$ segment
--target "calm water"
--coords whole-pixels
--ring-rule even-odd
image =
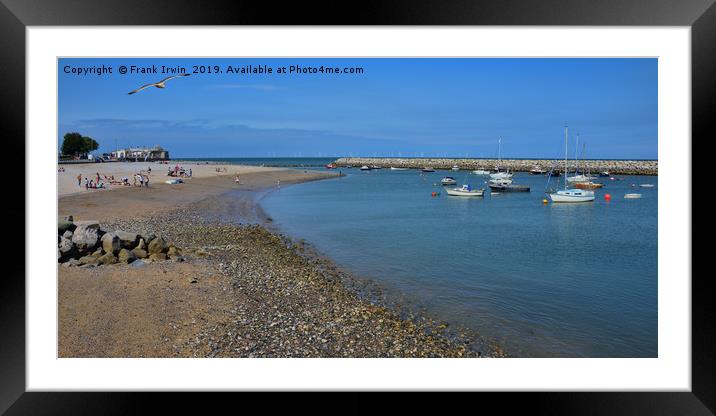
[[[309,241],[345,268],[403,293],[441,319],[471,328],[500,342],[512,356],[655,357],[657,353],[657,188],[632,188],[630,184],[657,183],[657,177],[625,176],[621,182],[606,180],[594,203],[542,205],[546,177],[517,173],[514,182],[531,186],[533,192],[490,195],[480,198],[448,197],[445,192],[433,198],[430,192],[443,190],[435,185],[445,174],[478,185],[486,179],[461,172],[438,172],[421,175],[418,171],[362,171],[343,168],[346,177],[291,186],[271,193],[261,202],[265,210],[287,234]],[[642,200],[624,200],[624,193],[641,192]],[[611,193],[611,203],[604,202],[603,194]]]

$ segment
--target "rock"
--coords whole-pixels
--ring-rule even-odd
[[[139,241],[136,248],[138,249],[145,250],[146,246],[146,244],[144,238],[139,238]]]
[[[97,259],[97,263],[107,265],[117,263],[117,258],[111,253],[106,253]]]
[[[137,258],[133,252],[124,248],[119,251],[118,258],[119,262],[126,263],[130,263],[137,259]]]
[[[97,264],[98,260],[98,258],[97,258],[90,255],[87,256],[79,257],[78,262],[80,265]]]
[[[66,262],[61,265],[64,267],[72,267],[79,266],[80,264],[80,263],[77,259],[71,258]]]
[[[124,248],[131,249],[136,247],[140,238],[139,234],[123,231],[118,230],[113,234],[117,235],[121,243],[121,247]]]
[[[156,233],[142,232],[140,234],[140,239],[143,239],[145,244],[149,244],[147,243],[150,242],[156,237]]]
[[[192,277],[189,279],[189,283],[196,283],[199,281],[195,278],[197,277]]]
[[[69,231],[73,231],[75,230],[77,226],[71,221],[63,220],[65,219],[62,219],[58,220],[58,234],[62,234],[69,230]]]
[[[103,255],[103,251],[102,248],[99,248],[90,255],[93,257],[98,258],[102,256]]]
[[[146,251],[142,249],[138,248],[134,248],[136,249],[131,250],[132,252],[137,258],[142,259],[147,258],[148,255]]]
[[[182,262],[185,260],[183,256],[177,255],[170,255],[169,258],[171,261],[178,262]]]
[[[62,238],[59,244],[60,261],[64,261],[68,259],[76,257],[78,253],[74,245],[71,240],[66,238]]]
[[[167,247],[166,241],[160,236],[159,236],[151,240],[148,246],[148,252],[151,254],[161,253],[165,251]]]
[[[68,229],[68,230],[65,231],[63,235],[62,233],[62,238],[70,239],[71,240],[73,233],[72,231]]]
[[[73,233],[72,240],[78,250],[85,251],[90,251],[96,246],[99,240],[99,223],[88,223],[77,226]]]
[[[161,252],[159,253],[153,253],[149,255],[149,259],[153,261],[166,260],[167,258],[166,254]]]
[[[197,249],[195,252],[196,255],[201,257],[208,256],[211,254],[209,253],[203,249]]]
[[[101,240],[102,242],[102,246],[103,250],[107,253],[111,253],[115,254],[120,251],[121,245],[120,238],[114,233],[108,232],[103,235]]]
[[[177,247],[173,245],[171,245],[168,247],[167,254],[169,257],[176,256],[181,256],[182,254],[182,250]]]

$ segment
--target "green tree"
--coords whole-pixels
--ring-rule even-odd
[[[99,146],[97,142],[93,139],[91,137],[83,136],[80,133],[74,132],[64,134],[64,136],[61,150],[63,155],[78,155],[90,152],[97,149]]]

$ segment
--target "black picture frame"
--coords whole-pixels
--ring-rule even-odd
[[[26,151],[25,134],[25,30],[27,26],[104,25],[461,25],[499,25],[690,26],[692,38],[692,137],[704,140],[711,136],[709,125],[716,107],[716,7],[713,0],[652,0],[562,1],[556,0],[432,1],[427,0],[343,2],[311,2],[297,1],[278,6],[274,2],[223,1],[197,2],[178,0],[171,1],[25,0],[0,0],[0,78],[2,130],[6,154],[15,155],[18,172],[24,172]],[[489,404],[499,404],[501,412],[528,409],[530,413],[569,414],[712,414],[716,408],[716,336],[714,330],[715,314],[708,285],[709,273],[681,277],[692,281],[692,392],[526,393],[503,393],[481,394],[475,406],[485,410]],[[133,413],[138,409],[137,401],[147,396],[124,393],[27,393],[25,387],[25,262],[6,262],[4,275],[0,280],[0,411],[8,414],[85,413]],[[16,220],[13,236],[24,235],[25,204],[23,200],[8,207],[6,218],[24,218],[23,227]],[[344,412],[368,412],[372,407],[364,400],[339,398],[347,407]],[[412,405],[424,409],[432,404],[421,401]],[[26,245],[15,236],[12,242],[14,247]],[[188,399],[175,400],[173,405],[186,406]],[[403,402],[400,410],[410,409],[411,405]],[[443,403],[442,411],[449,411],[450,404]],[[296,404],[310,403],[311,399]]]

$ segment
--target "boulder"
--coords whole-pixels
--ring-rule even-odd
[[[78,259],[79,266],[80,265],[84,265],[91,264],[95,265],[98,261],[98,259],[92,256],[83,256]]]
[[[131,249],[136,247],[140,238],[139,234],[123,231],[117,230],[114,234],[118,236],[122,248]]]
[[[148,249],[149,254],[162,253],[166,250],[167,246],[166,241],[160,236],[158,236],[153,239],[149,242]]]
[[[64,267],[70,267],[79,266],[80,264],[78,260],[73,258],[71,259],[61,265]]]
[[[97,263],[107,265],[113,264],[117,262],[117,258],[111,253],[106,253],[97,259]]]
[[[146,243],[144,239],[144,238],[139,237],[139,241],[136,247],[137,249],[144,250],[146,249]]]
[[[158,252],[160,253],[154,253],[150,254],[149,259],[153,261],[167,260],[167,257],[165,253]]]
[[[121,246],[121,242],[119,237],[114,233],[108,233],[103,234],[101,241],[102,241],[102,247],[105,253],[111,253],[116,254],[120,250]]]
[[[93,257],[98,258],[102,256],[103,255],[103,251],[102,248],[98,248],[90,255]]]
[[[84,251],[90,251],[96,246],[99,240],[99,223],[88,223],[87,224],[79,225],[73,232],[72,241],[79,250]]]
[[[140,234],[140,238],[143,239],[145,244],[147,244],[153,240],[156,236],[156,234],[155,233],[145,232],[141,232]]]
[[[78,253],[74,245],[70,239],[62,238],[59,244],[60,261],[64,261],[76,257]]]
[[[68,229],[62,235],[63,238],[70,239],[72,238],[73,233],[72,231]]]
[[[147,258],[148,255],[146,251],[142,249],[138,248],[134,248],[136,249],[131,250],[135,257],[141,259]]]
[[[168,247],[167,254],[169,257],[176,256],[181,256],[182,254],[182,250],[177,247],[173,245],[171,245]]]
[[[58,234],[62,235],[65,231],[74,231],[77,227],[72,221],[68,221],[64,219],[59,219],[58,222]]]
[[[125,248],[124,248],[119,251],[118,257],[118,261],[122,263],[130,263],[137,259],[137,258],[133,252]]]

